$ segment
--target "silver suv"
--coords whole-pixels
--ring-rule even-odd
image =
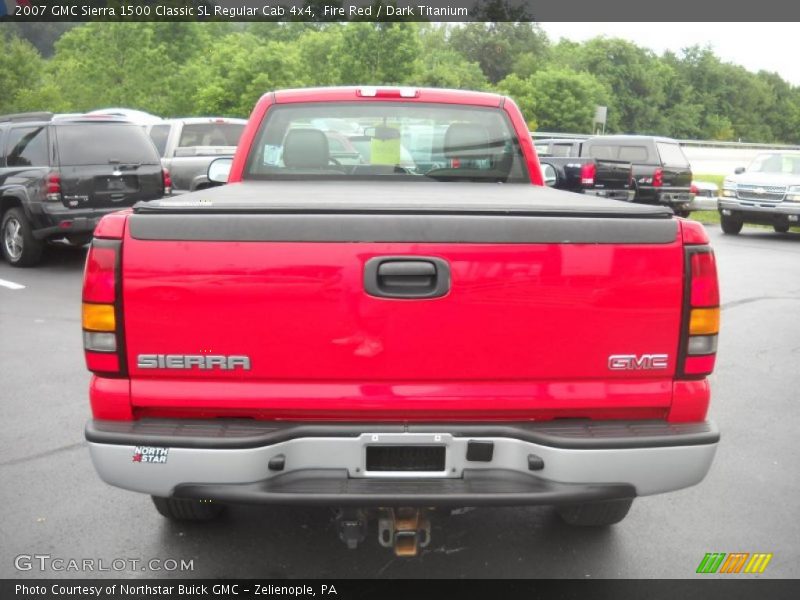
[[[727,234],[739,234],[744,223],[772,225],[776,232],[785,233],[791,227],[800,226],[800,152],[786,152],[777,151],[759,154],[747,168],[736,168],[735,175],[725,178],[719,205],[722,231]]]

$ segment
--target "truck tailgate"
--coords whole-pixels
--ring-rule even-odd
[[[603,187],[609,189],[626,189],[630,187],[632,174],[630,162],[600,159],[596,160],[597,171],[595,177],[597,187]]]
[[[413,196],[396,195],[393,201],[364,200],[367,189],[332,185],[293,184],[269,184],[269,195],[281,201],[239,202],[236,188],[259,186],[241,184],[141,206],[129,219],[123,250],[125,339],[133,402],[138,407],[209,410],[239,416],[344,418],[379,416],[386,418],[465,417],[581,416],[601,401],[607,410],[664,410],[670,404],[681,320],[683,255],[675,223],[656,207],[636,206],[529,187],[448,184],[416,185]],[[434,263],[435,277],[448,277],[445,293],[436,297],[381,297],[369,286],[376,275],[367,265],[376,258],[404,264]],[[612,370],[610,355],[667,355],[664,369]],[[397,285],[421,290],[401,273]],[[225,362],[231,357],[247,357],[247,366]]]

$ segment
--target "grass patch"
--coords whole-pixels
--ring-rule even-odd
[[[705,182],[714,183],[718,186],[721,191],[725,177],[724,175],[706,174],[693,174],[693,181],[701,181]]]
[[[712,211],[692,211],[690,216],[691,220],[697,221],[705,225],[716,224],[720,224],[720,216],[718,211]]]

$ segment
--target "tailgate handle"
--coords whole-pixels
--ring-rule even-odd
[[[370,295],[378,297],[415,299],[440,297],[448,293],[450,286],[450,270],[447,262],[439,258],[414,256],[416,257],[378,257],[368,260],[365,265],[364,282],[365,291]]]

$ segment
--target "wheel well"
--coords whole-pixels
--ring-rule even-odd
[[[2,196],[0,199],[0,220],[7,210],[13,207],[21,207],[22,203],[20,199],[16,197],[12,196]]]

